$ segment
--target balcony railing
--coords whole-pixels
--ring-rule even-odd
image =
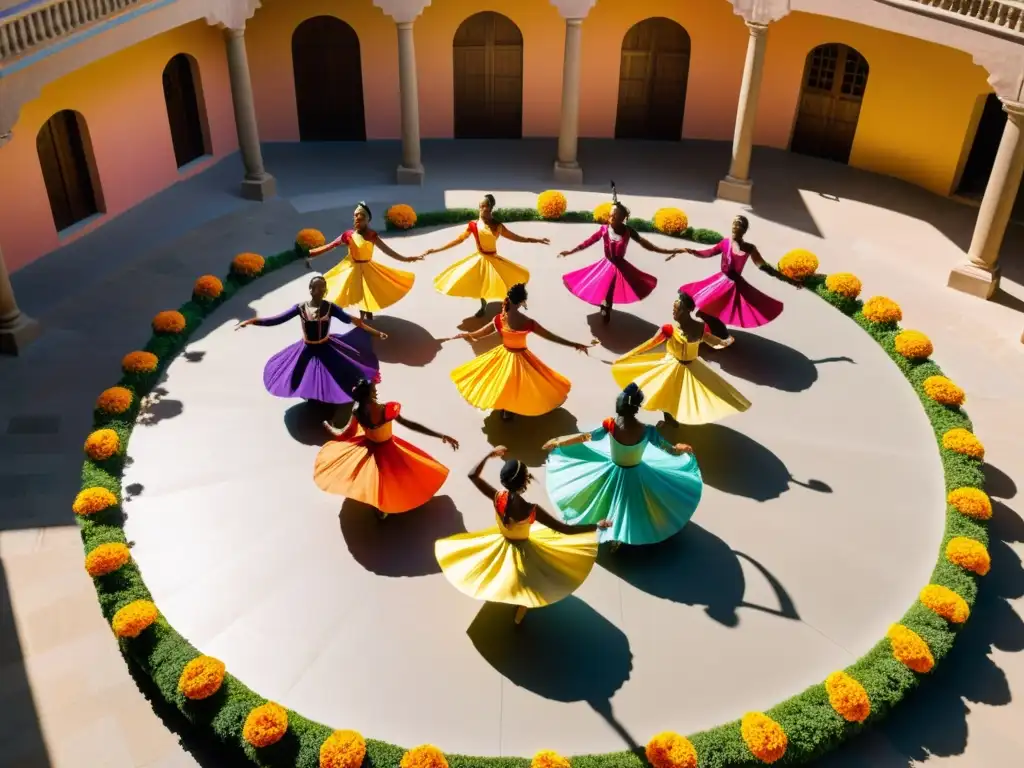
[[[1024,1],[1020,0],[909,0],[920,5],[936,8],[953,14],[994,25],[1015,32],[1024,32]]]
[[[35,49],[47,46],[55,41],[68,36],[94,23],[107,19],[135,6],[146,3],[148,0],[40,0],[36,2],[25,2],[6,11],[0,11],[0,65],[18,58]]]

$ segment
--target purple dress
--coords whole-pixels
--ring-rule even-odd
[[[267,363],[264,370],[264,383],[268,392],[278,397],[299,398],[334,404],[344,404],[352,402],[350,391],[360,379],[375,379],[379,369],[379,362],[372,349],[371,336],[361,328],[356,328],[343,335],[329,335],[331,317],[350,324],[351,317],[336,305],[323,301],[316,318],[310,318],[307,304],[297,305],[276,316],[256,320],[253,324],[260,326],[276,326],[296,317],[301,318],[303,338],[273,356]]]
[[[706,279],[681,286],[679,290],[690,295],[701,312],[716,317],[724,324],[742,328],[754,328],[764,325],[778,317],[784,309],[782,303],[758,290],[740,275],[750,255],[735,248],[731,239],[725,239],[713,247],[696,252],[697,257],[706,258],[721,254],[720,270]]]
[[[584,250],[603,238],[604,258],[587,267],[563,275],[563,283],[572,294],[591,305],[600,306],[606,301],[611,290],[611,304],[627,304],[637,302],[647,297],[658,283],[655,277],[640,270],[626,260],[626,251],[630,236],[620,237],[605,225],[578,246],[576,250]]]

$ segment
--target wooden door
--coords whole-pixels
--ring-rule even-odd
[[[208,153],[204,134],[202,117],[196,85],[192,59],[186,54],[177,54],[168,63],[163,72],[163,87],[176,163],[179,168]]]
[[[84,119],[75,111],[65,110],[53,115],[43,126],[37,135],[37,151],[55,225],[58,232],[66,229],[76,223],[98,213],[97,199],[92,180],[93,176],[84,134],[85,130]]]
[[[791,151],[844,163],[849,161],[869,72],[869,67],[863,56],[848,46],[833,43],[817,47],[809,55],[806,64],[798,114],[791,142]]]
[[[622,139],[640,139],[677,141],[681,139],[690,57],[690,38],[685,29],[674,21],[664,18],[650,18],[636,24],[625,35],[622,46],[615,137]]]
[[[353,28],[343,21],[333,16],[318,16],[306,20],[297,27],[292,37],[292,55],[300,141],[366,141],[366,136],[360,46],[358,37]]]
[[[453,43],[454,103],[454,134],[456,138],[522,138],[523,40],[520,30],[509,18],[487,10],[465,19],[456,32]]]

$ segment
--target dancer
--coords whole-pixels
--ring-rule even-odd
[[[564,403],[571,388],[569,380],[547,366],[527,348],[527,336],[533,332],[548,340],[586,354],[595,341],[588,345],[571,342],[550,332],[521,312],[520,307],[526,305],[527,293],[525,285],[517,283],[509,289],[500,313],[493,321],[477,331],[443,339],[441,343],[457,339],[481,340],[497,332],[501,334],[502,344],[451,371],[451,378],[467,402],[480,410],[500,409],[502,420],[510,420],[514,415],[537,416],[553,411]]]
[[[600,313],[605,323],[610,322],[613,304],[628,304],[637,302],[647,297],[657,285],[657,279],[626,261],[626,251],[629,241],[633,240],[648,251],[671,256],[683,251],[660,248],[644,238],[626,222],[631,212],[618,200],[615,185],[612,181],[612,206],[607,225],[603,225],[591,236],[573,249],[558,253],[560,259],[590,247],[599,240],[603,240],[604,258],[585,268],[568,273],[563,276],[563,283],[571,293],[589,304],[600,307]]]
[[[327,299],[341,307],[358,306],[361,318],[367,320],[372,319],[373,313],[396,303],[410,291],[414,283],[415,274],[383,266],[373,261],[374,247],[378,247],[387,255],[401,262],[412,262],[421,260],[422,256],[406,257],[396,252],[381,239],[375,230],[368,228],[373,215],[365,202],[359,202],[353,212],[353,227],[329,243],[309,251],[309,260],[325,253],[343,244],[348,248],[348,255],[324,275],[328,282]]]
[[[671,445],[662,438],[654,426],[644,424],[635,417],[645,397],[636,383],[629,383],[616,400],[616,417],[607,418],[595,431],[550,440],[543,448],[550,451],[546,474],[548,494],[561,512],[561,516],[568,524],[586,524],[607,518],[612,525],[598,534],[601,542],[611,541],[613,551],[622,544],[637,545],[655,544],[675,535],[690,521],[701,499],[703,483],[699,468],[690,446],[685,444]]]
[[[646,396],[642,408],[652,411],[663,411],[667,426],[676,426],[680,423],[695,425],[714,422],[732,414],[745,411],[750,407],[750,402],[727,382],[697,357],[701,342],[720,343],[708,331],[705,317],[696,310],[693,299],[681,290],[673,306],[673,323],[662,326],[654,337],[619,358],[612,366],[612,374],[619,386],[625,387],[634,381]],[[667,346],[664,354],[650,352],[663,343]]]
[[[611,522],[604,520],[594,525],[573,526],[560,522],[539,506],[525,501],[522,496],[533,477],[521,461],[506,460],[500,472],[500,480],[504,490],[500,492],[479,476],[489,459],[506,456],[507,448],[496,447],[482,459],[470,473],[470,479],[482,493],[493,500],[497,526],[483,531],[458,534],[435,542],[435,556],[446,578],[460,591],[474,599],[517,606],[514,622],[520,624],[528,609],[546,606],[568,597],[584,582],[594,565],[598,551],[597,530],[607,528]]]
[[[352,319],[344,310],[324,299],[328,284],[322,275],[315,275],[309,282],[310,300],[269,318],[251,318],[238,323],[236,330],[252,325],[266,327],[279,325],[297,317],[301,318],[303,338],[271,357],[264,368],[263,381],[268,392],[276,397],[297,398],[339,405],[351,402],[350,390],[360,379],[373,377],[378,374],[379,362],[373,351],[370,336],[385,340],[388,335],[369,326],[362,319]],[[355,329],[343,335],[329,334],[331,318],[355,325]]]
[[[358,382],[351,393],[355,403],[350,420],[344,429],[338,429],[328,422],[323,425],[335,439],[322,447],[315,461],[314,480],[319,488],[329,493],[343,496],[376,508],[379,517],[410,511],[423,505],[435,495],[447,478],[449,470],[424,452],[402,439],[392,435],[392,425],[395,421],[409,429],[439,439],[454,450],[460,448],[457,440],[404,418],[398,402],[378,403],[376,383],[365,379]]]
[[[528,283],[529,273],[527,269],[504,258],[497,253],[497,241],[500,236],[517,243],[549,245],[549,238],[532,238],[519,236],[493,218],[495,199],[493,195],[487,193],[479,204],[479,219],[468,223],[466,230],[455,239],[443,246],[425,251],[422,256],[443,252],[460,244],[472,235],[476,244],[476,251],[470,255],[457,261],[439,274],[434,281],[434,286],[440,293],[454,297],[475,298],[480,300],[480,307],[475,317],[484,317],[487,301],[502,301],[511,286],[518,283]]]

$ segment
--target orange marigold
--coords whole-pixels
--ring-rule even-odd
[[[186,319],[181,313],[175,310],[161,311],[152,319],[152,328],[154,332],[164,334],[174,334],[183,332],[186,327]]]
[[[655,229],[663,233],[671,235],[680,235],[688,228],[689,224],[688,217],[685,212],[678,208],[669,207],[657,210],[654,215],[653,222]]]
[[[940,585],[930,584],[922,589],[919,595],[920,602],[931,610],[951,623],[962,624],[969,618],[970,610],[968,605],[962,597],[946,587]]]
[[[122,360],[122,368],[125,373],[143,374],[155,371],[159,362],[157,356],[150,352],[146,351],[134,351],[127,354]]]
[[[94,431],[87,438],[84,445],[85,452],[89,458],[95,461],[102,461],[110,458],[116,454],[120,448],[120,439],[116,431],[106,428]]]
[[[117,570],[130,561],[131,557],[128,547],[120,543],[107,543],[99,545],[87,554],[85,561],[85,567],[88,574],[94,578],[106,575]]]
[[[954,428],[943,434],[942,445],[945,449],[980,460],[984,460],[985,450],[984,446],[972,432],[962,428]]]
[[[265,266],[265,259],[260,255],[253,253],[243,253],[235,256],[231,264],[231,270],[235,273],[245,277],[255,277],[262,273]]]
[[[607,224],[609,220],[612,206],[611,202],[605,202],[595,207],[592,214],[595,222],[601,224]]]
[[[243,728],[243,738],[254,747],[261,748],[270,746],[280,741],[288,730],[288,718],[287,711],[281,706],[272,702],[268,702],[252,709],[247,716]]]
[[[73,511],[76,515],[85,516],[94,514],[116,505],[118,501],[115,495],[107,489],[100,487],[92,487],[83,490],[77,494],[72,506]]]
[[[778,271],[791,280],[801,281],[812,276],[818,271],[819,261],[816,255],[806,249],[794,249],[785,254],[778,263]]]
[[[303,228],[297,234],[295,240],[297,245],[308,250],[322,246],[326,243],[326,239],[322,232],[316,229],[310,228]]]
[[[387,209],[385,215],[386,221],[397,229],[404,230],[412,228],[415,224],[417,220],[417,215],[411,206],[404,204],[396,204]]]
[[[861,683],[845,672],[839,671],[831,674],[826,678],[825,685],[830,704],[835,711],[847,721],[859,723],[864,721],[869,715],[871,711],[871,703],[866,690]]]
[[[189,700],[201,700],[206,699],[213,695],[221,688],[226,672],[226,667],[223,662],[215,658],[203,655],[193,659],[186,665],[179,679],[178,690]]]
[[[436,746],[430,745],[422,745],[407,751],[403,756],[400,763],[400,768],[448,768],[448,763],[443,753]]]
[[[199,297],[209,299],[216,299],[223,293],[223,285],[220,279],[212,275],[203,275],[196,280],[193,290],[193,295]]]
[[[932,355],[934,350],[931,340],[923,333],[913,330],[903,330],[895,337],[894,344],[896,351],[905,358],[912,360],[926,359]]]
[[[886,297],[882,296],[877,296],[869,299],[863,305],[862,312],[865,318],[869,321],[875,323],[895,323],[902,320],[902,311],[900,307],[897,303]]]
[[[537,210],[544,219],[551,220],[558,219],[565,214],[567,207],[567,201],[565,196],[561,192],[553,190],[549,190],[539,194],[537,202]]]
[[[319,768],[360,768],[365,758],[366,750],[365,740],[358,732],[350,730],[339,730],[333,732],[321,746],[319,754]]]
[[[965,487],[952,490],[947,497],[947,502],[953,506],[956,510],[965,516],[980,520],[987,520],[991,518],[993,513],[991,500],[985,492],[975,488]]]
[[[895,658],[913,671],[922,674],[929,673],[934,666],[934,658],[926,642],[915,632],[909,628],[898,624],[893,624],[887,632],[887,637],[890,641],[894,658]]]
[[[111,623],[116,636],[122,638],[136,638],[147,628],[155,622],[158,616],[158,610],[153,602],[146,600],[137,600],[123,607],[115,613]]]
[[[741,723],[741,734],[747,746],[755,757],[762,762],[769,764],[776,762],[784,756],[788,746],[788,739],[785,732],[779,724],[766,715],[756,712],[744,714]]]
[[[570,761],[556,752],[548,750],[543,750],[536,753],[531,762],[530,768],[570,768]]]
[[[646,746],[645,752],[648,762],[655,768],[696,768],[698,761],[695,747],[687,738],[672,732],[663,732],[653,737]]]
[[[851,273],[834,273],[827,276],[825,281],[825,285],[828,290],[845,297],[849,299],[856,299],[862,291],[862,284],[861,280]]]
[[[965,402],[965,391],[945,376],[930,376],[924,380],[922,387],[926,395],[936,402],[949,407],[958,407]]]
[[[987,575],[991,566],[990,556],[985,546],[979,541],[965,537],[955,537],[948,542],[945,550],[946,558],[952,563],[981,576]]]
[[[120,386],[116,386],[104,390],[97,399],[96,408],[105,413],[115,415],[124,413],[131,407],[133,400],[133,393],[128,389]]]

